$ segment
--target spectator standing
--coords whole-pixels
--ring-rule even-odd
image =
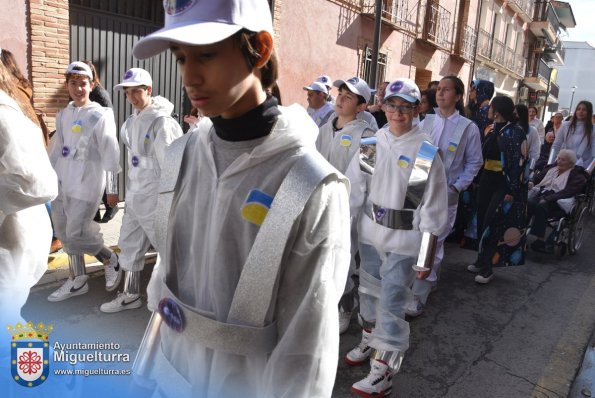
[[[592,122],[593,106],[591,102],[583,100],[578,103],[573,116],[571,120],[563,122],[555,137],[550,155],[550,159],[549,163],[552,163],[561,149],[571,149],[576,153],[577,159],[577,165],[584,167],[588,167],[591,162],[595,159],[595,129]]]
[[[479,129],[482,139],[482,144],[486,133],[485,129],[493,123],[489,118],[489,111],[490,101],[494,94],[494,85],[492,82],[484,80],[473,80],[470,88],[469,97],[469,101],[467,109],[469,119],[475,122]]]
[[[528,108],[529,120],[529,124],[536,128],[537,132],[538,132],[539,142],[544,142],[545,134],[545,127],[543,123],[538,117],[538,109],[534,106],[529,106]]]
[[[380,128],[386,125],[387,121],[386,115],[382,108],[386,88],[389,82],[382,82],[377,88],[375,95],[375,103],[367,107],[368,112],[372,114],[376,121],[378,127]]]
[[[494,278],[493,267],[524,264],[527,192],[527,182],[525,178],[525,169],[528,153],[526,134],[516,122],[514,115],[514,104],[510,98],[503,96],[497,96],[491,101],[489,118],[494,120],[493,128],[485,138],[483,146],[484,168],[480,178],[478,192],[478,231],[480,238],[480,249],[476,262],[468,267],[469,272],[477,273],[475,281],[481,284],[488,284]]]
[[[419,116],[420,120],[423,121],[427,114],[435,114],[435,110],[438,106],[436,99],[436,89],[428,89],[421,92],[421,99],[419,109],[420,107]]]
[[[328,91],[327,87],[323,84],[318,82],[314,82],[308,86],[304,86],[303,89],[307,91],[308,113],[315,122],[318,127],[323,126],[329,119],[333,112],[333,105],[327,101]]]

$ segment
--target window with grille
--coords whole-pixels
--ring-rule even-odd
[[[366,82],[371,83],[372,57],[373,52],[372,48],[366,45],[361,53],[360,57],[359,70],[358,74],[360,78],[364,79]],[[379,52],[378,57],[376,80],[377,84],[385,80],[387,65],[388,57],[388,53]]]

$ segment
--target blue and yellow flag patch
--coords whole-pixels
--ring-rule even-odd
[[[241,209],[242,218],[250,222],[259,226],[262,224],[267,215],[273,200],[273,197],[259,190],[253,189],[249,193]]]
[[[411,161],[411,160],[409,157],[402,155],[398,158],[397,163],[397,165],[402,168],[407,168],[409,165]]]
[[[454,142],[450,142],[447,149],[448,149],[449,152],[455,152],[457,150],[458,146],[458,144]]]
[[[346,147],[347,147],[351,146],[352,140],[352,136],[351,136],[347,134],[343,134],[340,138],[340,145]]]
[[[82,121],[80,120],[75,120],[72,125],[71,128],[71,132],[74,133],[81,133],[82,131]]]

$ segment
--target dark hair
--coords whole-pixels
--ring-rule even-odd
[[[538,112],[538,109],[534,106],[530,106],[526,109],[530,110],[528,109],[534,109],[537,116]]]
[[[93,63],[89,60],[85,60],[81,62],[83,62],[89,66],[91,70],[93,78],[91,83],[96,85],[97,86],[101,86],[100,79],[100,78]]]
[[[430,81],[427,86],[427,89],[431,89],[432,86],[435,85],[437,86],[439,83],[439,81],[435,81],[437,80],[433,81]]]
[[[522,104],[518,104],[516,105],[515,106],[516,112],[518,116],[517,123],[521,126],[527,136],[528,132],[529,134],[529,119],[528,108],[526,105]]]
[[[588,145],[591,146],[591,137],[593,125],[592,121],[593,111],[593,106],[591,102],[586,100],[582,100],[576,105],[575,111],[571,120],[571,124],[568,131],[568,134],[576,129],[577,118],[576,115],[579,106],[584,104],[587,109],[588,116],[585,122],[585,128],[584,135],[587,139]]]
[[[24,77],[17,64],[12,53],[8,50],[2,49],[0,55],[0,59],[3,64],[16,80],[20,83],[22,87],[27,88],[32,88],[31,84],[28,79]]]
[[[490,105],[494,112],[498,112],[507,122],[515,122],[514,111],[514,103],[511,98],[503,95],[496,95],[491,101]]]
[[[456,94],[461,96],[459,100],[455,105],[456,110],[462,115],[464,115],[465,111],[463,99],[465,90],[465,86],[462,80],[456,76],[453,75],[449,75],[440,80],[449,80],[453,82]]]
[[[436,90],[434,89],[428,89],[421,92],[421,97],[426,96],[427,99],[430,106],[430,111],[426,112],[429,113],[434,113],[434,108],[438,107],[436,100]]]
[[[233,36],[239,40],[239,45],[250,68],[253,68],[256,63],[262,56],[257,50],[257,32],[252,32],[246,29],[242,29]],[[261,69],[261,83],[264,89],[273,87],[277,80],[278,74],[279,63],[274,49],[273,48],[270,58],[267,62]]]

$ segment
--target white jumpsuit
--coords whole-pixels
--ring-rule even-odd
[[[52,218],[56,236],[62,241],[65,252],[75,255],[89,254],[96,255],[103,246],[103,240],[98,223],[92,222],[106,184],[106,170],[116,173],[120,171],[119,160],[120,156],[113,111],[94,102],[82,107],[76,107],[72,101],[68,106],[59,112],[56,118],[56,132],[53,138],[50,160],[59,180],[59,195],[52,203]]]
[[[145,265],[144,256],[150,245],[157,246],[154,224],[158,190],[161,171],[160,166],[163,162],[165,150],[174,140],[182,135],[182,130],[178,123],[170,116],[174,108],[173,104],[165,98],[159,96],[153,98],[150,106],[140,112],[135,111],[124,123],[120,132],[120,140],[128,148],[128,176],[126,188],[126,207],[122,222],[118,244],[121,250],[119,257],[119,263],[125,271],[141,271]]]
[[[22,113],[17,103],[4,92],[0,90],[0,324],[4,328],[8,325],[24,321],[21,317],[21,308],[25,304],[31,287],[36,284],[47,269],[47,259],[52,236],[52,231],[49,216],[44,204],[56,197],[58,192],[57,177],[51,166],[43,144],[41,131],[31,120]]]
[[[436,155],[431,166],[421,201],[413,213],[412,230],[394,229],[377,223],[368,215],[369,211],[364,210],[360,218],[359,232],[361,264],[360,271],[360,314],[364,320],[375,324],[369,345],[375,349],[387,351],[406,351],[409,346],[409,326],[405,319],[404,309],[406,304],[412,297],[410,287],[415,277],[412,267],[419,253],[422,233],[427,232],[437,236],[442,232],[447,220],[447,208],[446,177],[441,159]],[[388,209],[403,210],[410,177],[419,178],[414,163],[423,141],[430,141],[429,137],[421,132],[416,125],[407,133],[399,137],[393,136],[386,127],[377,131],[376,160],[374,171],[368,191],[368,198],[364,206],[371,208],[373,203]],[[359,180],[352,180],[353,189],[362,190],[356,186],[365,183],[367,179],[363,178]]]
[[[348,193],[344,184],[334,178],[323,182],[313,193],[293,228],[282,261],[276,296],[271,300],[266,322],[277,322],[277,342],[272,352],[244,356],[213,350],[194,342],[184,333],[178,333],[165,325],[161,325],[161,342],[153,375],[159,386],[156,395],[182,397],[330,397],[335,379],[339,340],[337,306],[345,284],[349,262],[349,226]],[[238,157],[219,176],[213,156],[213,130],[209,119],[202,120],[187,143],[169,217],[165,254],[157,278],[168,275],[168,286],[176,290],[179,299],[209,318],[225,322],[242,268],[250,251],[259,228],[244,211],[248,205],[249,193],[254,190],[273,198],[291,166],[306,151],[315,151],[316,126],[300,105],[279,108],[281,113],[271,133],[251,151]],[[149,304],[155,301],[155,293],[150,291]]]

